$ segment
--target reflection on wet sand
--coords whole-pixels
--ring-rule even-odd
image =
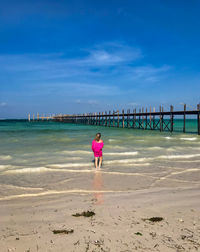
[[[94,194],[96,204],[99,205],[103,204],[104,200],[103,197],[103,193],[99,192],[100,191],[101,191],[103,186],[103,182],[101,170],[97,170],[94,175],[93,186],[94,190],[98,191],[95,193]]]

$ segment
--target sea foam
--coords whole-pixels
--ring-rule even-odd
[[[115,139],[108,139],[109,142],[114,142],[118,140]]]
[[[158,146],[154,146],[152,147],[148,147],[145,149],[152,150],[162,150],[163,148]]]
[[[136,159],[130,159],[116,160],[112,160],[104,161],[104,164],[116,164],[114,163],[119,164],[117,163],[124,164],[130,163],[133,164],[138,162],[142,162],[152,159],[150,158],[138,158]]]
[[[180,138],[181,140],[190,141],[194,141],[198,139],[195,137],[191,137],[193,138]]]
[[[138,152],[136,151],[134,152],[117,152],[105,153],[102,155],[109,156],[129,156],[138,155]]]
[[[185,159],[189,158],[198,157],[200,156],[200,154],[190,154],[188,155],[163,155],[156,157],[159,159]]]
[[[92,154],[92,151],[77,150],[72,151],[64,150],[66,151],[62,151],[58,153],[67,154]]]
[[[4,161],[2,160],[9,160],[13,158],[9,155],[0,155],[0,160]]]
[[[11,169],[4,172],[5,173],[29,173],[44,172],[51,170],[45,167],[27,167],[29,168],[25,168]]]
[[[163,138],[166,138],[164,139],[170,140],[173,138],[168,136]]]
[[[60,168],[75,167],[84,167],[91,166],[91,163],[67,163],[63,164],[54,164],[48,165],[48,167],[56,168]]]
[[[13,166],[9,165],[0,165],[0,170],[5,169],[11,168]]]

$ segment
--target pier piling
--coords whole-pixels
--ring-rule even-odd
[[[198,111],[197,115],[197,119],[198,131],[198,135],[200,135],[200,104],[198,104],[197,107],[197,111]]]
[[[119,129],[119,110],[117,110],[118,115],[117,126]]]
[[[124,129],[124,110],[122,110],[122,125]]]
[[[174,128],[175,116],[182,116],[183,120],[183,125],[180,131],[184,133],[187,132],[186,118],[188,115],[192,116],[192,120],[196,120],[193,118],[196,118],[197,124],[197,132],[200,136],[200,104],[198,104],[196,109],[192,110],[187,110],[186,104],[184,104],[183,110],[177,111],[173,109],[175,108],[171,105],[169,111],[164,111],[163,106],[159,106],[159,111],[156,111],[155,107],[149,108],[149,112],[147,106],[144,111],[144,107],[137,112],[135,107],[131,112],[128,108],[125,114],[124,109],[120,112],[119,110],[113,112],[109,111],[102,112],[68,115],[64,115],[60,114],[51,116],[44,116],[44,115],[40,117],[38,112],[36,118],[35,117],[34,112],[32,117],[34,121],[37,117],[37,120],[51,120],[69,123],[84,124],[91,125],[112,127],[123,128],[131,128],[136,129],[151,130],[168,131],[172,133],[175,129]],[[31,121],[31,117],[29,112],[28,116],[28,120]]]
[[[170,131],[173,132],[173,126],[174,122],[173,121],[174,117],[173,112],[173,107],[171,104],[170,109],[170,116],[171,126]]]
[[[184,104],[184,112],[183,117],[184,115],[183,122],[183,133],[185,133],[186,129],[186,112],[185,114],[186,110],[186,104]]]

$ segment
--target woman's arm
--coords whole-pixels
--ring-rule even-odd
[[[95,144],[93,139],[92,143],[92,147],[91,148],[93,152],[94,150],[94,144]]]

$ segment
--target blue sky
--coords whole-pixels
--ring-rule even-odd
[[[95,112],[110,110],[146,107],[153,106],[158,107],[161,103],[167,110],[172,103],[178,110],[182,107],[181,103],[186,103],[193,109],[200,100],[200,17],[200,1],[172,0],[161,1],[109,0],[85,0],[63,1],[38,0],[30,1],[15,0],[0,1],[0,118],[26,118],[28,113],[72,113]]]

